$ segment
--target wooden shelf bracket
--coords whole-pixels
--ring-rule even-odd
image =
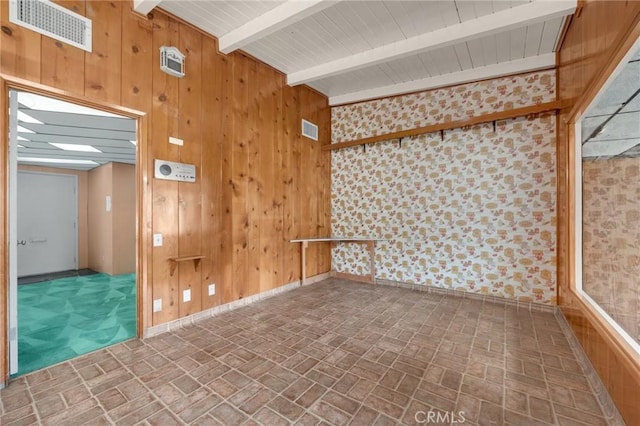
[[[173,257],[169,258],[170,264],[170,276],[173,276],[177,267],[180,262],[183,262],[193,260],[195,270],[197,271],[201,261],[206,256],[202,255],[196,255],[194,256]]]

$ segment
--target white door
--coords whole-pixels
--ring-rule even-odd
[[[68,270],[77,269],[77,177],[73,175],[18,171],[17,184],[17,229],[18,277]]]

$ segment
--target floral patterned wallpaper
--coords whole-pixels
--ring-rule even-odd
[[[495,131],[492,123],[447,131],[442,139],[440,133],[421,135],[401,142],[393,141],[332,151],[332,235],[384,238],[376,247],[376,278],[500,296],[519,300],[556,304],[556,238],[555,231],[556,213],[555,114],[546,114],[536,117],[497,121]],[[465,85],[395,98],[334,108],[332,125],[334,142],[443,121],[459,119],[463,116],[555,100],[554,72],[541,72]],[[368,258],[363,246],[342,244],[332,250],[333,266],[337,271],[358,274],[368,274]]]
[[[555,71],[544,71],[484,81],[389,98],[336,107],[332,108],[332,142],[335,143],[368,137],[445,122],[455,121],[487,113],[524,107],[540,103],[552,101],[556,98]]]
[[[583,162],[583,290],[590,296],[640,344],[640,158],[619,158],[621,159],[589,160]]]

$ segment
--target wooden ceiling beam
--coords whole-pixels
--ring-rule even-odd
[[[145,16],[161,3],[162,0],[133,0],[133,9],[135,12]]]
[[[219,37],[219,50],[223,53],[227,54],[235,50],[240,49],[250,43],[301,20],[335,4],[337,1],[315,0],[300,1],[298,0],[290,0],[253,19],[237,28]]]

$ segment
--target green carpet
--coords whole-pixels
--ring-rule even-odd
[[[92,275],[58,279],[39,283],[18,286],[18,361],[19,369],[17,376],[132,338],[136,335],[136,293],[135,274],[112,276],[100,273]]]

